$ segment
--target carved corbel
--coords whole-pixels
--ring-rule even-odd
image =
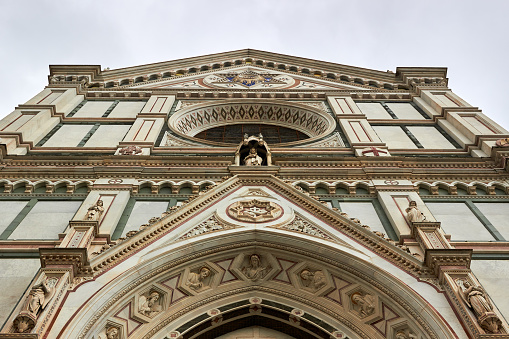
[[[425,257],[424,261],[426,266],[432,270],[434,274],[442,284],[444,280],[444,274],[448,272],[461,272],[466,273],[470,272],[470,266],[473,249],[454,249],[450,248],[448,249],[427,249],[425,252]]]
[[[88,259],[87,248],[39,248],[41,267],[50,269],[55,268],[69,272],[71,281],[77,276],[88,276],[92,274],[89,261]]]
[[[52,184],[46,184],[46,189],[45,193],[48,194],[50,194],[54,192],[55,188],[56,187]]]
[[[34,186],[30,184],[26,184],[28,185],[25,185],[25,189],[24,193],[29,194],[33,193],[34,189]]]

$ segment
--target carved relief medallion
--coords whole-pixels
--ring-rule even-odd
[[[240,72],[218,73],[204,77],[204,83],[210,86],[224,88],[242,88],[246,89],[259,88],[269,88],[286,87],[293,84],[295,82],[293,78],[285,74],[262,72],[258,72],[248,69]]]
[[[283,213],[283,209],[276,203],[259,199],[252,199],[250,200],[238,201],[228,207],[227,211],[229,216],[234,219],[239,221],[259,223],[262,222],[266,222],[274,220],[280,217]]]

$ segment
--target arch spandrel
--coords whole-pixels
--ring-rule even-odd
[[[203,324],[211,322],[214,317],[206,314],[214,309],[220,310],[225,324],[250,316],[267,317],[286,324],[291,322],[280,317],[285,313],[290,318],[292,309],[303,310],[308,317],[294,320],[305,328],[316,326],[330,335],[337,330],[352,338],[393,338],[398,330],[422,338],[454,338],[455,334],[444,320],[446,314],[435,311],[447,307],[445,296],[425,282],[419,282],[414,272],[418,266],[416,259],[402,252],[399,261],[391,262],[374,249],[388,242],[373,235],[360,225],[272,177],[268,177],[255,184],[246,178],[234,177],[193,200],[181,208],[155,222],[147,229],[95,257],[91,264],[99,273],[95,279],[77,286],[68,296],[66,303],[79,306],[71,318],[60,320],[59,333],[52,333],[53,338],[97,338],[111,327],[117,327],[120,338],[163,338],[173,331],[179,331],[185,339],[187,332],[198,335],[209,329]],[[253,200],[272,202],[280,207],[282,212],[260,222],[231,215],[225,210],[237,202],[249,202]],[[248,313],[242,316],[228,318],[231,303],[248,302],[254,296],[265,301],[260,315]],[[210,228],[188,235],[190,231],[212,219],[233,227]],[[300,219],[312,232],[304,232],[301,224],[293,228],[284,227]],[[155,232],[161,225],[170,224],[179,219],[168,232]],[[461,329],[455,318],[445,319],[456,330]],[[252,206],[256,212],[264,206],[246,204],[248,211]],[[351,230],[355,230],[362,236],[352,236]],[[126,248],[130,249],[123,258],[121,254]],[[375,239],[379,240],[376,246],[371,244]]]

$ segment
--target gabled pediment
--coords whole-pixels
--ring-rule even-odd
[[[290,71],[269,69],[265,67],[249,66],[244,65],[240,66],[235,66],[222,70],[213,70],[201,72],[198,74],[188,74],[169,79],[160,79],[150,80],[137,84],[129,85],[128,88],[145,89],[222,89],[247,90],[260,90],[281,89],[304,90],[366,90],[370,91],[374,88],[358,84],[352,85],[331,79],[323,78],[307,75],[300,75]]]
[[[375,256],[384,257],[403,269],[414,273],[422,270],[422,263],[397,247],[387,239],[370,231],[368,227],[360,224],[358,220],[332,209],[325,204],[272,176],[260,174],[246,175],[235,176],[209,189],[200,195],[192,196],[185,204],[151,220],[151,224],[132,236],[93,258],[91,264],[93,270],[102,270],[143,249],[147,259],[175,249],[176,247],[213,241],[224,237],[256,240],[256,234],[273,234],[278,237],[287,237],[288,241],[309,242],[309,246],[328,247],[368,261]]]
[[[399,68],[395,71],[381,71],[292,56],[250,49],[236,51],[220,53],[150,64],[111,70],[107,69],[100,70],[100,66],[92,66],[56,65],[50,66],[50,83],[56,83],[74,81],[85,81],[86,87],[97,88],[183,88],[206,89],[208,85],[215,89],[218,84],[211,76],[220,77],[222,75],[250,68],[270,74],[283,74],[295,80],[297,89],[316,90],[325,90],[330,89],[341,90],[354,89],[371,90],[408,90],[413,82],[423,82],[435,84],[446,84],[446,68],[430,67]],[[237,85],[238,89],[246,89],[252,86]],[[278,85],[277,78],[269,83],[274,86]]]

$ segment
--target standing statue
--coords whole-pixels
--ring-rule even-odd
[[[93,206],[89,207],[86,217],[86,220],[94,221],[98,221],[104,211],[103,202],[102,200],[98,200]]]
[[[409,207],[405,210],[407,214],[407,217],[410,222],[422,222],[426,220],[426,218],[422,212],[417,208],[417,202],[415,201],[410,201],[409,203]]]
[[[144,296],[140,296],[139,303],[139,312],[144,315],[151,317],[163,310],[162,309],[162,307],[159,303],[160,296],[159,292],[153,291],[155,292],[150,293],[150,294],[148,298]]]
[[[248,155],[244,158],[244,162],[246,166],[261,166],[263,160],[262,159],[257,153],[256,149],[253,146],[250,150]]]
[[[244,273],[247,278],[253,281],[256,281],[263,278],[271,268],[269,264],[269,266],[262,266],[260,256],[256,254],[252,254],[249,259],[250,265],[242,268],[242,272]]]
[[[487,297],[486,299],[485,291],[480,287],[476,286],[472,286],[468,281],[464,281],[463,285],[465,289],[463,293],[464,300],[469,307],[473,310],[475,314],[478,318],[493,310],[493,308]]]
[[[478,322],[487,333],[500,333],[501,322],[497,315],[493,311],[493,307],[483,288],[479,286],[473,286],[467,280],[463,281],[464,290],[460,291],[460,295],[466,304],[473,312],[478,320]]]
[[[33,286],[25,303],[23,310],[29,313],[36,317],[40,310],[44,309],[48,303],[51,299],[54,293],[54,288],[49,281],[45,280],[38,284]]]
[[[40,283],[32,287],[26,300],[19,314],[14,321],[14,328],[19,333],[28,333],[34,328],[38,317],[41,311],[44,310],[52,298],[55,292],[55,285],[58,279],[54,278],[44,280]]]
[[[194,272],[189,273],[188,281],[186,283],[187,286],[192,289],[196,291],[197,291],[203,287],[205,279],[210,276],[211,273],[209,268],[206,267],[202,267],[199,273],[192,273]]]

